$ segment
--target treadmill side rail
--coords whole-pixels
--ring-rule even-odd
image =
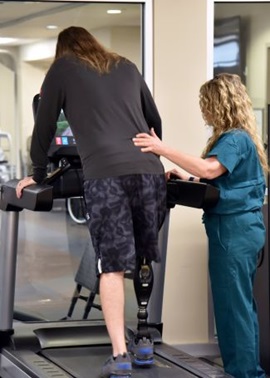
[[[10,354],[8,349],[5,349],[0,357],[1,357],[0,363],[1,369],[1,378],[57,378],[72,378],[72,376],[64,371],[56,365],[45,358],[30,351],[21,351],[17,357],[16,352],[12,351]]]
[[[173,362],[180,366],[184,369],[192,373],[197,377],[204,378],[229,378],[229,377],[233,378],[232,376],[224,372],[224,371],[221,367],[212,365],[199,358],[190,355],[176,348],[165,343],[160,344],[162,345],[157,345],[155,349],[155,353],[160,356]]]

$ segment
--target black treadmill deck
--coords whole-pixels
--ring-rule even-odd
[[[96,378],[100,377],[101,367],[111,352],[111,347],[102,346],[98,346],[94,347],[72,348],[60,348],[43,351],[43,355],[56,364],[72,376],[76,378]],[[156,378],[160,377],[167,378],[177,378],[175,377],[187,378],[194,377],[194,375],[185,371],[169,362],[156,355],[155,357],[155,362],[153,366],[146,368],[133,367],[132,377],[137,378]]]
[[[1,367],[3,374],[3,378],[17,377],[46,378],[99,378],[102,366],[111,353],[111,345],[104,321],[72,321],[70,322],[50,322],[50,328],[46,323],[38,323],[18,324],[13,340],[13,346],[2,348],[1,359]],[[226,378],[230,377],[220,368],[188,354],[163,342],[160,337],[153,337],[155,344],[154,364],[150,367],[144,368],[134,366],[132,377],[137,378],[189,378],[193,377],[206,378]]]
[[[132,377],[137,378],[188,378],[193,377],[210,378],[217,378],[228,377],[222,370],[189,355],[164,344],[156,345],[156,352],[154,358],[154,363],[152,366],[145,368],[133,366]],[[60,348],[43,350],[42,355],[65,371],[73,377],[78,378],[96,378],[100,377],[101,367],[111,352],[111,346],[101,346],[97,346],[74,348]]]

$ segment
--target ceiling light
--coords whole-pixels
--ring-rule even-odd
[[[58,29],[58,26],[56,25],[47,25],[46,28],[50,30],[53,30]]]
[[[3,45],[12,44],[18,40],[15,38],[4,37],[0,37],[0,45]]]
[[[111,14],[120,14],[123,12],[121,10],[117,9],[111,9],[106,11],[108,12],[106,13]]]

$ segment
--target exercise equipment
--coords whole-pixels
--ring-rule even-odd
[[[50,211],[54,198],[65,197],[71,186],[69,181],[70,177],[67,163],[62,166],[64,172],[61,176],[61,166],[56,176],[51,175],[44,185],[34,185],[25,189],[23,195],[19,200],[15,195],[16,181],[6,182],[1,188],[0,208],[2,209],[0,259],[0,345],[1,349],[0,358],[0,377],[5,378],[45,378],[60,377],[93,378],[99,376],[101,366],[106,358],[111,352],[110,341],[103,321],[86,321],[32,322],[28,323],[20,322],[13,323],[15,279],[19,215],[23,208],[35,211]],[[221,369],[180,351],[162,342],[162,330],[161,313],[170,209],[175,205],[171,199],[165,220],[161,230],[159,242],[162,262],[153,266],[146,261],[138,261],[138,274],[134,284],[139,307],[137,330],[139,336],[143,333],[150,334],[155,344],[155,364],[146,370],[134,367],[133,377],[164,378],[190,377],[213,378],[229,377]],[[207,206],[209,193],[204,184],[201,185],[202,206]],[[191,183],[187,184],[179,180],[168,184],[168,194],[171,186],[184,186],[189,192]],[[149,286],[146,290],[141,288],[146,282]],[[176,203],[180,204],[182,200],[178,198]]]
[[[85,303],[82,319],[88,319],[89,314],[92,308],[97,309],[101,311],[101,305],[95,302],[96,297],[99,293],[99,279],[96,274],[95,258],[95,254],[90,237],[87,243],[83,254],[76,274],[74,279],[75,283],[75,288],[71,300],[70,306],[68,310],[67,315],[64,319],[72,319],[73,312],[78,301],[79,300],[83,300]],[[83,294],[81,289],[86,289],[87,293]]]

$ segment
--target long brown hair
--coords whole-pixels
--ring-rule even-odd
[[[245,86],[238,75],[233,74],[223,73],[216,76],[201,86],[200,91],[200,105],[203,117],[206,123],[214,128],[212,135],[209,139],[202,156],[205,157],[218,139],[223,133],[236,129],[241,129],[246,131],[250,136],[256,146],[261,164],[266,174],[269,170],[266,153],[264,149],[261,137],[258,133],[256,120],[251,101]]]
[[[116,65],[122,58],[121,56],[115,53],[109,51],[97,41],[93,35],[85,29],[81,27],[72,26],[65,29],[59,33],[56,48],[55,60],[65,55],[72,55],[84,62],[90,67],[100,73],[108,73],[113,65]]]

